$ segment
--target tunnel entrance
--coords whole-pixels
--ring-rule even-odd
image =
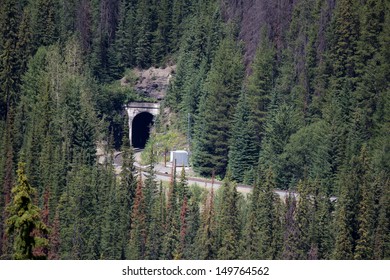
[[[132,133],[131,137],[132,141],[132,146],[135,148],[141,148],[141,149],[145,148],[146,143],[149,138],[150,134],[150,128],[152,124],[153,126],[153,115],[150,113],[146,112],[142,112],[135,116],[132,123]]]

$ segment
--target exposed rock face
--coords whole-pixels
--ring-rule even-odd
[[[245,64],[248,65],[252,61],[258,44],[260,39],[260,34],[263,27],[267,28],[270,38],[274,41],[277,48],[280,49],[284,46],[284,37],[285,33],[288,29],[291,18],[293,8],[298,0],[222,0],[222,10],[226,21],[231,21],[238,22],[240,26],[239,38],[245,42]]]
[[[141,95],[151,97],[160,100],[164,98],[166,94],[170,80],[176,69],[176,65],[172,65],[165,68],[158,68],[152,67],[148,69],[144,70],[135,69],[133,72],[137,79],[134,89]],[[126,83],[122,79],[122,84]]]

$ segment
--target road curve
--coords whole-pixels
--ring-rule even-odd
[[[222,186],[223,182],[216,180],[213,181],[209,179],[193,177],[187,177],[187,181],[189,185],[195,184],[201,187],[211,189],[212,186],[215,190]],[[170,181],[171,177],[171,167],[165,167],[160,164],[156,164],[155,167],[156,181]],[[114,166],[118,174],[120,172],[122,160],[121,159],[121,152],[116,152],[114,156]],[[140,158],[140,153],[143,151],[139,149],[135,151],[135,163],[134,163],[137,168],[142,170],[143,174],[145,173],[147,166],[143,166],[138,162]],[[253,186],[241,184],[237,184],[237,191],[244,194],[247,194],[251,192],[253,188]],[[282,199],[286,198],[289,194],[296,195],[296,193],[282,190],[275,190],[274,192],[279,195]]]
[[[210,189],[213,187],[215,191],[221,186],[223,182],[216,180],[213,181],[209,179],[193,177],[186,177],[189,185],[197,184],[198,186]],[[155,167],[156,181],[170,181],[171,177],[170,172],[171,174],[172,167],[166,167],[160,164],[156,164]],[[252,191],[253,186],[241,184],[237,184],[237,191],[246,195]],[[137,168],[142,170],[144,175],[147,167],[139,164],[141,150],[137,149],[135,153],[135,163],[134,163]],[[121,167],[121,152],[116,152],[114,155],[114,165],[117,172],[119,174]],[[299,195],[295,192],[288,191],[275,189],[274,192],[279,195],[283,201],[287,196],[292,195],[297,196]],[[334,196],[329,199],[332,201],[338,200]]]

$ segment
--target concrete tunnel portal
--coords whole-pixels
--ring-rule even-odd
[[[160,108],[160,103],[135,102],[127,103],[126,110],[128,115],[129,133],[129,138],[130,142],[134,148],[138,148],[142,149],[146,147],[145,146],[150,136],[150,131],[151,127],[154,123],[155,117],[159,114]]]
[[[131,134],[132,145],[134,148],[138,148],[142,149],[146,147],[145,146],[148,140],[149,139],[151,126],[153,125],[153,121],[154,117],[151,113],[147,112],[142,112],[135,116],[132,123],[132,136]]]

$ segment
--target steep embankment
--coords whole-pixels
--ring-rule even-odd
[[[169,83],[176,69],[176,65],[171,65],[161,68],[151,67],[147,69],[139,69],[137,68],[132,70],[132,75],[135,80],[134,83],[127,81],[129,80],[125,77],[121,79],[121,86],[133,86],[134,89],[139,95],[154,98],[158,100],[162,100],[165,96],[168,88]]]

